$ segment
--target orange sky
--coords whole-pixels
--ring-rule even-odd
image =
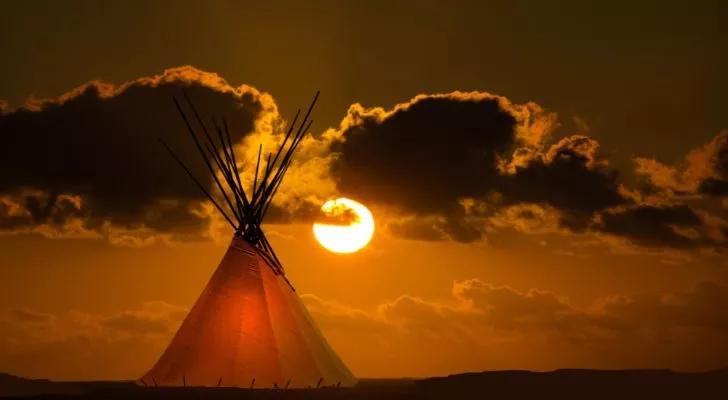
[[[55,379],[136,379],[154,363],[222,257],[231,233],[218,225],[194,187],[154,142],[161,135],[188,160],[194,156],[169,96],[187,86],[208,116],[229,118],[237,133],[239,156],[252,165],[260,141],[267,143],[281,128],[273,123],[290,117],[319,87],[323,91],[312,131],[280,192],[278,208],[265,228],[294,285],[338,353],[356,375],[363,377],[427,376],[486,369],[623,368],[643,367],[700,370],[728,366],[728,299],[725,135],[725,56],[713,51],[726,43],[726,32],[713,22],[724,6],[716,4],[686,11],[668,3],[659,17],[637,8],[627,15],[621,2],[605,8],[571,5],[573,14],[516,6],[428,3],[416,9],[327,5],[273,9],[256,5],[222,4],[203,10],[191,6],[165,7],[140,3],[136,7],[83,4],[56,10],[30,2],[0,7],[0,35],[8,40],[6,53],[13,60],[0,75],[0,183],[0,372]],[[313,238],[311,209],[340,194],[370,206],[377,224],[374,240],[361,252],[342,256],[325,251]],[[192,22],[192,14],[202,26],[192,32],[179,21]],[[126,16],[136,23],[109,22],[108,16]],[[308,39],[309,46],[299,47],[289,39]],[[300,68],[285,61],[284,55],[300,60]],[[61,195],[44,210],[51,194]],[[267,32],[274,17],[281,24]]]

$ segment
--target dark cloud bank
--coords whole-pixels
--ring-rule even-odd
[[[219,121],[224,117],[229,123],[233,140],[237,141],[254,130],[255,124],[264,114],[272,112],[270,101],[253,89],[233,88],[216,76],[188,68],[178,68],[152,78],[142,78],[119,87],[93,81],[55,100],[32,100],[24,107],[0,116],[0,194],[5,196],[0,208],[4,215],[0,219],[0,228],[7,230],[21,230],[44,224],[63,229],[74,217],[81,221],[79,228],[97,230],[104,224],[122,229],[146,229],[156,232],[173,232],[179,235],[197,235],[206,219],[191,213],[188,209],[204,200],[201,193],[164,150],[158,139],[168,143],[207,187],[213,181],[201,161],[173,102],[173,96],[181,97],[184,89],[194,102],[211,129],[213,116]]]
[[[624,187],[620,182],[620,175],[599,152],[599,143],[587,136],[571,135],[547,145],[549,115],[538,108],[513,105],[501,98],[484,94],[453,93],[448,95],[421,96],[390,111],[353,106],[341,129],[340,140],[331,147],[338,154],[331,168],[340,190],[347,195],[393,206],[419,217],[390,225],[393,232],[413,239],[436,240],[448,238],[464,242],[481,240],[489,226],[487,218],[511,207],[534,205],[545,208],[558,217],[554,230],[615,236],[644,247],[724,247],[724,221],[673,199],[662,190],[651,190],[652,196]],[[700,194],[718,195],[724,182],[719,166],[725,158],[716,149],[713,156],[716,172],[696,186]],[[540,217],[525,209],[518,217],[527,219]],[[462,204],[465,197],[473,200],[477,206],[469,209]]]
[[[403,218],[386,220],[390,233],[412,239],[470,242],[482,240],[496,218],[508,225],[507,214],[521,220],[540,218],[544,212],[554,216],[552,230],[564,233],[587,233],[620,238],[642,247],[723,248],[725,221],[683,201],[687,197],[697,198],[720,197],[728,194],[728,161],[725,133],[703,147],[689,152],[683,166],[668,166],[651,159],[636,159],[636,173],[647,177],[648,187],[640,191],[622,186],[619,173],[600,154],[598,142],[580,134],[554,139],[550,137],[556,125],[555,116],[534,104],[513,105],[507,99],[485,93],[456,93],[418,96],[389,110],[352,105],[339,127],[315,138],[327,150],[317,157],[329,160],[326,177],[333,180],[339,194],[392,210]],[[211,184],[171,99],[185,88],[206,117],[228,118],[235,142],[254,132],[259,121],[277,119],[277,110],[271,97],[247,86],[233,88],[217,76],[187,66],[117,87],[94,81],[55,100],[30,101],[26,107],[11,111],[4,105],[0,120],[0,228],[4,231],[30,231],[40,226],[55,227],[57,232],[105,232],[118,230],[173,234],[181,238],[199,238],[209,220],[198,208],[205,199],[156,142],[161,136],[190,164],[194,173]],[[270,216],[279,221],[316,218],[312,205],[292,214],[278,208]],[[523,206],[537,206],[541,214]]]

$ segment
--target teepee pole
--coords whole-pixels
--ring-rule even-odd
[[[219,154],[215,141],[207,133],[208,143],[205,143],[205,148],[223,176],[235,201],[234,206],[228,197],[225,188],[219,185],[221,191],[225,197],[228,203],[239,222],[239,226],[245,225],[245,219],[247,204],[247,200],[242,192],[238,189],[239,185],[235,182],[233,170],[233,161],[228,151],[221,129],[213,118],[213,124],[217,132],[220,142],[221,148],[225,157],[224,160]]]
[[[282,178],[290,165],[290,159],[283,168],[283,172],[280,179],[275,183],[273,190],[270,195],[266,200],[267,200],[262,209],[258,221],[262,221],[266,214],[268,209],[272,203],[272,200],[277,192],[279,187],[283,180]]]
[[[238,186],[233,178],[234,176],[234,163],[227,149],[223,134],[221,129],[213,117],[213,125],[217,133],[220,140],[221,148],[225,157],[224,161],[225,171],[224,173],[229,187],[235,198],[238,209],[238,212],[241,217],[241,222],[244,218],[244,206],[245,202],[242,200]]]
[[[283,149],[290,136],[291,135],[296,124],[296,122],[300,114],[301,110],[299,109],[296,113],[294,117],[292,122],[289,127],[283,142],[279,148],[277,152],[276,156],[273,161],[273,163],[270,162],[270,154],[269,152],[268,160],[265,173],[262,179],[262,182],[267,182],[269,177],[270,172],[271,172],[276,161],[280,153]],[[258,199],[261,193],[255,193],[255,198]]]
[[[275,262],[275,265],[281,275],[283,275],[282,266],[274,251],[272,246],[265,235],[261,229],[260,234],[261,238],[261,242],[265,248],[266,252],[270,254]]]
[[[235,174],[234,175],[236,178],[238,185],[237,187],[247,209],[251,208],[250,207],[244,187],[240,178],[240,172],[238,168],[237,160],[229,131],[227,120],[223,119],[224,133],[227,140],[228,148],[230,154],[230,158],[232,162],[232,170]]]
[[[223,118],[221,126],[214,117],[212,122],[217,138],[207,128],[187,93],[183,91],[184,97],[203,133],[198,135],[177,97],[172,98],[206,166],[229,209],[225,210],[222,206],[172,151],[166,144],[162,143],[170,154],[221,213],[238,235],[244,232],[251,233],[245,236],[266,258],[276,274],[285,277],[282,265],[273,248],[263,232],[260,226],[272,204],[273,198],[277,193],[292,162],[293,156],[305,136],[310,130],[313,120],[309,119],[320,94],[318,90],[302,119],[300,108],[287,129],[283,139],[276,151],[268,153],[264,172],[261,173],[262,142],[259,146],[252,191],[249,198],[240,176],[240,172],[228,122]],[[219,172],[225,184],[218,177]],[[293,290],[293,286],[286,280]]]
[[[161,143],[173,158],[184,170],[199,188],[215,206],[231,226],[234,229],[236,229],[236,225],[232,220],[222,208],[214,199],[212,196],[196,178],[174,153],[161,139],[159,139]]]
[[[282,167],[292,155],[296,148],[302,136],[310,127],[310,123],[307,124],[308,119],[316,103],[321,91],[317,91],[312,102],[307,111],[297,131],[291,144],[285,154],[280,166],[278,167],[275,175],[266,189],[260,195],[261,197],[259,202],[256,202],[255,217],[255,221],[259,224],[261,220],[259,215],[261,204],[266,202],[270,195],[271,186],[279,179]],[[264,182],[268,182],[269,174],[275,165],[278,158],[283,151],[288,138],[293,129],[294,124],[291,124],[283,144],[280,147],[271,165],[269,162],[269,168],[264,178]]]
[[[247,197],[239,177],[239,172],[237,166],[237,161],[235,157],[234,150],[230,136],[227,121],[223,119],[224,130],[219,127],[216,122],[213,122],[215,128],[218,134],[220,140],[222,151],[225,156],[228,175],[230,178],[228,182],[232,190],[240,200],[243,207],[248,208]],[[241,216],[243,213],[243,209],[241,206]]]
[[[271,184],[263,194],[263,199],[262,204],[256,204],[257,207],[256,212],[256,221],[262,221],[262,215],[260,215],[262,205],[268,202],[272,197],[271,188],[274,188],[280,179],[282,179],[285,169],[306,132],[309,130],[313,120],[308,121],[308,118],[317,99],[319,94],[318,91],[306,115],[299,126],[299,128],[279,167],[275,175],[271,180]],[[282,146],[279,152],[283,150]]]
[[[234,208],[231,202],[226,193],[223,186],[218,179],[214,169],[205,155],[205,153],[199,140],[180,105],[176,98],[174,98],[174,101],[187,126],[188,130],[194,141],[200,153],[200,155],[203,159],[214,180],[228,204],[231,209],[235,215]],[[194,107],[185,93],[184,94],[187,99],[190,106],[194,111]]]
[[[253,194],[255,194],[257,188],[257,184],[259,169],[260,162],[262,149],[262,142],[259,146],[259,150],[257,158],[255,173],[254,177],[253,188]]]
[[[198,113],[196,108],[189,98],[186,92],[183,90],[183,94],[187,102],[203,131],[204,135],[207,139],[210,145],[214,148],[216,148],[215,143]],[[242,216],[237,214],[236,210],[232,203],[228,197],[224,187],[220,183],[214,171],[210,170],[214,178],[224,197],[232,211],[236,216],[239,222],[242,222]],[[217,152],[212,152],[213,159],[217,159],[221,165],[224,163]],[[197,136],[193,134],[194,137],[202,156],[204,157],[204,151],[200,148]],[[210,166],[210,164],[205,157],[207,165]],[[226,172],[221,168],[222,173]]]
[[[216,145],[210,137],[209,143],[205,143],[205,147],[209,154],[224,177],[227,184],[234,197],[237,207],[233,210],[237,210],[238,220],[243,221],[243,212],[242,203],[237,191],[235,190],[236,185],[232,177],[232,172],[230,168],[228,156],[225,150],[224,141],[222,148],[225,154],[225,161],[220,156]],[[221,191],[225,192],[224,188],[221,187]],[[215,129],[219,129],[215,123]],[[229,203],[230,207],[233,208],[233,205]]]
[[[258,187],[258,192],[254,194],[254,199],[252,204],[258,204],[260,200],[261,193],[264,191],[267,186],[267,176],[271,168],[271,157],[272,153],[269,152],[266,158],[265,172],[264,172]]]
[[[234,197],[237,207],[236,209],[229,201],[229,204],[238,221],[243,221],[242,214],[242,205],[237,193],[233,190],[234,184],[231,184],[231,180],[230,173],[226,168],[222,160],[215,156],[215,151],[210,145],[206,143],[205,147],[208,152],[218,168],[222,173],[229,187],[231,187],[231,191]],[[224,194],[224,188],[221,188]],[[234,210],[238,210],[237,212]]]

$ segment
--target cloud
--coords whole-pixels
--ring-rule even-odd
[[[629,238],[633,243],[647,247],[657,247],[662,246],[676,248],[709,247],[724,247],[725,239],[722,232],[726,225],[724,221],[712,217],[708,214],[699,212],[684,204],[669,205],[641,204],[633,207],[625,207],[612,209],[600,214],[598,221],[595,225],[595,229],[601,232]]]
[[[220,203],[225,204],[196,148],[172,100],[186,92],[194,103],[207,129],[212,130],[213,119],[219,123],[223,118],[228,122],[244,186],[251,195],[259,148],[262,144],[261,175],[266,166],[266,155],[277,150],[284,137],[287,122],[279,116],[276,104],[271,96],[247,85],[234,87],[217,75],[188,66],[167,70],[156,76],[142,77],[118,86],[98,81],[91,81],[55,99],[29,99],[23,107],[0,115],[0,234],[39,233],[47,237],[103,238],[113,245],[136,246],[217,238],[229,229],[215,208],[165,151],[158,139],[168,144]],[[326,142],[310,137],[305,138],[266,217],[268,223],[312,222],[320,216],[319,206],[334,194],[333,183],[326,174],[329,159]],[[182,105],[196,130],[201,131],[188,106]]]
[[[479,92],[453,92],[448,94],[420,95],[389,110],[381,108],[366,108],[359,104],[352,105],[337,131],[330,134],[336,137],[330,148],[336,155],[330,169],[340,191],[362,199],[404,208],[413,213],[426,215],[457,207],[459,199],[486,195],[498,173],[499,159],[508,155],[515,145],[537,146],[548,136],[554,123],[554,115],[543,110],[535,104],[516,105],[501,97]]]
[[[165,347],[186,313],[186,309],[163,302],[147,302],[139,308],[108,316],[71,311],[63,313],[53,314],[24,309],[0,310],[0,330],[3,334],[0,338],[0,370],[24,376],[66,380],[107,379],[135,379],[154,363]]]
[[[484,94],[470,94],[455,93],[441,96],[419,96],[407,103],[398,105],[391,112],[380,108],[367,109],[357,104],[350,107],[346,120],[342,123],[341,140],[332,143],[332,151],[338,154],[331,168],[339,190],[358,199],[404,207],[417,214],[430,214],[454,207],[461,197],[475,197],[487,193],[489,184],[497,174],[497,158],[516,142],[516,119],[507,109],[502,99]]]
[[[330,209],[323,211],[317,216],[316,221],[317,223],[329,225],[341,225],[348,226],[355,223],[359,223],[360,219],[358,215],[354,211],[343,204],[336,204]]]
[[[158,334],[173,333],[172,329],[182,322],[186,314],[187,310],[181,307],[173,306],[167,303],[158,301],[156,302],[149,302],[142,305],[141,309],[137,310],[127,311],[101,321],[102,326],[120,331],[133,333],[148,334]]]
[[[451,240],[462,243],[471,243],[485,240],[484,235],[486,228],[486,223],[484,219],[476,216],[470,216],[462,213],[445,216],[438,215],[422,216],[408,216],[393,218],[391,217],[386,219],[386,231],[397,237],[411,240],[432,241]]]
[[[424,240],[454,240],[467,243],[484,240],[489,229],[520,224],[504,220],[505,216],[516,217],[510,210],[547,210],[555,230],[586,232],[599,212],[612,207],[633,204],[634,200],[618,181],[618,174],[599,153],[599,142],[582,135],[565,137],[551,145],[546,144],[550,134],[557,125],[556,116],[531,103],[521,105],[513,104],[503,97],[477,92],[454,92],[440,95],[420,95],[389,110],[353,105],[337,130],[327,132],[333,157],[329,169],[340,193],[394,210],[383,218],[388,232],[407,239]]]
[[[386,322],[364,311],[333,301],[325,300],[313,294],[304,294],[300,297],[311,314],[326,315],[328,327],[336,329],[355,330],[361,334],[366,333],[379,334],[386,333],[381,330],[380,324],[386,324]]]
[[[529,234],[565,233],[569,233],[569,230],[561,227],[561,216],[558,210],[550,206],[544,206],[536,204],[517,204],[500,208],[488,221],[491,226],[498,229],[510,228],[522,233]]]
[[[549,143],[550,134],[558,126],[556,116],[534,104],[515,105],[503,97],[479,92],[420,95],[389,110],[352,105],[338,128],[327,131],[319,140],[329,144],[328,166],[338,193],[380,208],[377,218],[384,231],[401,238],[426,241],[451,240],[466,243],[485,241],[487,236],[503,229],[512,229],[529,234],[555,233],[597,235],[607,244],[626,239],[633,248],[657,249],[723,248],[725,241],[719,219],[703,210],[625,186],[618,172],[601,152],[599,142],[585,135],[570,135]],[[656,171],[652,176],[663,187],[674,186],[676,191],[689,192],[688,186],[715,194],[721,191],[720,155],[724,140],[721,135],[703,148],[693,151],[687,158],[691,165],[680,178],[675,170],[646,159],[638,159],[639,172]],[[705,168],[705,160],[714,160],[710,171]],[[703,177],[701,183],[687,183],[697,177]],[[580,129],[586,129],[586,121],[579,120]]]
[[[519,291],[509,287],[492,285],[477,279],[454,282],[451,299],[436,301],[405,295],[383,303],[375,309],[367,311],[309,296],[303,298],[314,316],[342,356],[356,372],[375,366],[375,358],[387,353],[387,372],[393,376],[411,375],[416,364],[420,375],[462,372],[462,365],[471,365],[473,370],[514,368],[547,369],[570,367],[605,368],[634,368],[653,367],[693,370],[711,369],[725,366],[728,361],[728,319],[723,311],[728,305],[728,287],[708,282],[699,283],[689,289],[665,293],[610,296],[599,299],[587,308],[575,308],[567,299],[550,292],[537,290]]]
[[[102,232],[102,226],[131,230],[140,230],[194,237],[202,235],[211,217],[193,212],[205,200],[202,194],[165,152],[157,139],[161,138],[175,150],[205,186],[210,187],[212,180],[201,161],[171,98],[186,91],[209,124],[212,117],[228,119],[233,140],[238,142],[277,118],[277,109],[271,97],[249,86],[232,87],[219,76],[189,67],[169,69],[160,75],[140,78],[119,86],[97,81],[92,81],[55,99],[29,99],[24,107],[0,115],[0,203],[0,225],[5,231],[31,230],[40,225],[62,232],[71,224],[87,231]]]
[[[671,166],[649,158],[635,158],[635,173],[645,177],[649,185],[646,190],[661,191],[670,196],[684,197],[697,195],[722,197],[728,195],[728,132],[721,132],[708,142],[703,145],[689,151],[679,165]]]
[[[49,320],[53,317],[49,314],[41,313],[26,309],[19,309],[15,308],[9,310],[8,315],[11,318],[18,321],[33,322],[44,322]]]
[[[537,204],[549,206],[559,211],[561,225],[575,231],[582,231],[587,228],[596,212],[619,205],[628,204],[632,202],[621,190],[617,180],[617,171],[609,168],[607,162],[598,155],[599,143],[585,136],[576,135],[562,139],[543,152],[517,152],[509,168],[509,173],[502,181],[500,188],[504,204]]]
[[[374,203],[394,209],[405,215],[430,218],[429,222],[413,221],[396,221],[391,224],[391,231],[413,238],[427,238],[446,237],[461,241],[473,241],[481,238],[484,224],[467,220],[461,204],[463,199],[483,197],[492,192],[500,176],[499,165],[518,146],[537,147],[548,137],[555,123],[555,116],[532,103],[521,105],[513,104],[503,97],[477,92],[453,92],[448,94],[420,95],[389,110],[377,107],[368,109],[359,104],[352,105],[339,128],[327,133],[331,139],[330,150],[333,154],[330,171],[340,193],[367,203]]]
[[[635,251],[647,254],[664,254],[667,249],[696,249],[722,251],[726,242],[724,221],[708,211],[624,186],[618,172],[601,153],[599,142],[585,135],[566,136],[549,145],[549,135],[557,125],[556,116],[533,104],[515,105],[504,98],[484,93],[454,93],[438,95],[421,95],[390,110],[353,105],[338,129],[327,132],[332,156],[330,171],[339,193],[385,208],[377,217],[386,232],[405,239],[432,241],[453,240],[466,243],[484,241],[487,235],[508,228],[529,234],[554,233],[596,235],[600,243],[624,248],[625,243]],[[653,184],[683,194],[693,192],[716,195],[721,193],[723,179],[728,179],[728,165],[721,167],[725,135],[719,135],[713,142],[688,154],[684,173],[647,159],[638,159],[639,172],[652,171]]]
[[[348,196],[364,203],[374,211],[381,232],[406,239],[431,241],[451,240],[463,243],[487,242],[487,236],[507,228],[531,235],[551,233],[597,235],[603,244],[627,240],[629,245],[649,249],[723,249],[725,224],[696,205],[681,203],[688,198],[722,195],[728,185],[727,133],[722,133],[705,145],[689,152],[681,166],[669,166],[648,158],[636,158],[637,172],[648,184],[627,188],[594,139],[580,134],[550,140],[558,124],[557,115],[533,103],[514,104],[506,98],[483,92],[453,92],[442,94],[421,94],[390,109],[353,104],[338,127],[305,137],[265,220],[269,223],[350,223],[352,214],[322,215],[319,206],[332,197]],[[281,119],[272,97],[249,86],[233,87],[217,75],[188,67],[166,70],[162,75],[137,79],[119,86],[93,81],[54,99],[30,99],[24,107],[0,115],[0,233],[38,233],[48,237],[102,238],[115,245],[136,247],[159,243],[168,244],[227,236],[229,230],[216,210],[155,141],[159,136],[171,145],[208,189],[212,182],[170,98],[185,89],[198,106],[203,118],[229,119],[244,186],[252,189],[260,144],[264,161],[282,140],[287,121]],[[576,125],[588,133],[587,121],[575,116]]]
[[[310,294],[302,294],[302,300],[332,345],[358,376],[429,376],[473,370],[522,368],[542,370],[570,367],[593,368],[669,368],[683,370],[702,370],[724,367],[728,361],[728,318],[724,311],[728,306],[728,286],[710,282],[700,282],[689,288],[660,293],[618,294],[601,297],[588,306],[576,307],[566,298],[550,291],[533,289],[523,290],[487,283],[477,278],[453,282],[449,298],[425,298],[406,294],[384,301],[367,310]],[[56,379],[134,379],[143,374],[163,351],[187,312],[185,308],[158,301],[145,303],[138,308],[110,315],[77,312],[49,313],[25,309],[7,309],[0,312],[0,370],[26,376]]]

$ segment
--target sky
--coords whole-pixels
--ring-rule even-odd
[[[250,184],[259,143],[271,150],[298,108],[306,107],[317,90],[321,90],[312,128],[286,178],[264,227],[299,294],[343,361],[360,377],[420,377],[480,370],[582,368],[665,368],[693,371],[728,367],[728,122],[727,6],[721,1],[602,2],[380,1],[247,2],[133,1],[28,2],[0,2],[0,36],[4,62],[0,67],[0,371],[26,376],[68,380],[138,378],[154,364],[221,259],[233,233],[158,143],[161,137],[211,186],[171,99],[185,90],[206,118],[227,119],[243,165],[243,180]],[[374,239],[363,251],[347,255],[330,253],[314,241],[311,227],[321,203],[343,195],[369,206],[377,223]]]

